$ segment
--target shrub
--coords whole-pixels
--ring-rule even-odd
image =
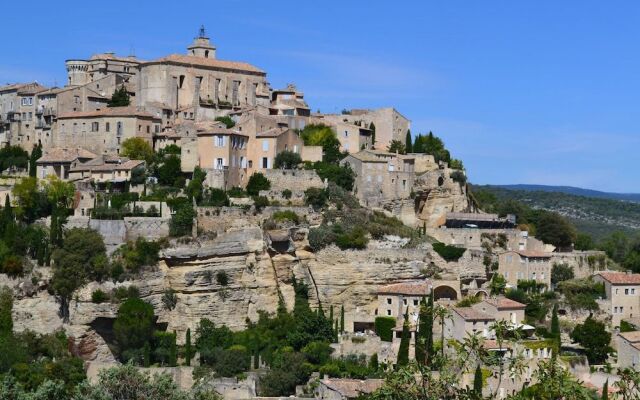
[[[176,205],[175,212],[172,216],[170,223],[170,236],[184,236],[191,235],[191,232],[193,224],[193,219],[197,216],[192,206],[188,201],[188,199],[184,198],[186,201],[181,202],[181,204]]]
[[[565,263],[560,264],[554,263],[552,267],[551,274],[551,283],[556,284],[563,281],[569,280],[574,278],[574,271],[572,267]]]
[[[300,223],[300,219],[298,215],[294,212],[290,210],[285,210],[283,211],[278,211],[273,213],[272,215],[272,219],[278,222],[290,221],[296,224]]]
[[[310,229],[308,237],[310,247],[314,251],[318,251],[327,246],[335,242],[336,236],[332,229],[326,225],[322,225],[318,227]]]
[[[269,200],[264,196],[256,196],[253,198],[254,202],[254,206],[256,210],[256,211],[260,212],[266,207],[269,205]]]
[[[130,298],[139,298],[139,291],[137,287],[132,285],[133,286],[115,288],[113,291],[113,298],[118,301],[123,301]]]
[[[2,264],[0,271],[12,277],[17,277],[22,275],[24,271],[24,267],[23,262],[21,258],[15,255],[7,256]]]
[[[326,204],[327,200],[327,194],[324,189],[316,188],[311,187],[305,191],[305,204],[312,206],[315,211],[319,210],[323,208]]]
[[[467,178],[465,174],[461,171],[459,170],[455,170],[450,174],[450,178],[455,182],[459,183],[462,187],[466,182]]]
[[[282,168],[283,169],[292,169],[303,162],[299,154],[291,151],[286,150],[277,154],[274,161],[274,168],[278,169]]]
[[[246,197],[249,195],[242,188],[238,187],[232,187],[231,189],[227,191],[227,195],[232,198],[241,198]]]
[[[170,288],[166,290],[165,290],[162,297],[162,302],[166,310],[173,310],[177,304],[178,299],[176,294],[174,290]]]
[[[337,235],[335,241],[339,248],[343,250],[348,249],[363,249],[367,247],[368,241],[367,233],[362,227],[356,227],[346,232]]]
[[[620,332],[631,332],[636,330],[634,325],[633,325],[625,320],[621,320],[620,327]]]
[[[245,346],[239,345],[235,345],[226,350],[218,349],[216,352],[215,362],[213,367],[218,376],[227,377],[232,377],[249,370],[250,366],[250,355]]]
[[[375,331],[382,341],[391,342],[393,341],[393,328],[395,328],[396,323],[396,319],[392,317],[375,317]]]
[[[309,362],[316,365],[322,365],[328,362],[333,351],[333,349],[328,343],[319,341],[311,342],[301,349],[302,352],[306,357]]]
[[[215,121],[221,122],[226,125],[224,126],[228,129],[230,129],[234,127],[235,125],[235,123],[231,117],[227,116],[221,116],[215,118]]]
[[[129,298],[119,308],[113,327],[113,332],[120,351],[121,356],[124,360],[135,359],[140,360],[141,352],[145,344],[151,341],[154,329],[154,312],[152,306],[138,298]]]
[[[446,262],[456,261],[465,253],[466,249],[459,247],[446,245],[443,243],[438,242],[433,244],[433,248]]]
[[[91,298],[93,303],[99,304],[105,302],[109,300],[109,296],[103,291],[99,289],[98,289],[94,291],[93,290]]]
[[[270,181],[261,173],[257,172],[252,174],[248,181],[246,189],[247,193],[251,196],[258,196],[261,190],[269,190],[271,186]]]
[[[468,296],[466,297],[465,297],[456,304],[457,307],[469,307],[482,301],[481,300],[480,298],[476,296]]]
[[[288,189],[284,189],[281,194],[283,198],[288,199],[290,199],[292,196],[292,191]]]
[[[216,273],[216,280],[219,285],[223,286],[227,286],[229,282],[228,273],[227,275],[226,271],[221,270]]]
[[[209,188],[203,196],[202,205],[220,207],[229,205],[229,198],[226,192],[223,190],[215,188]]]

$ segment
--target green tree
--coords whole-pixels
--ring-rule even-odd
[[[32,177],[36,177],[37,169],[37,160],[41,158],[43,154],[42,150],[42,146],[43,145],[39,144],[35,146],[34,147],[29,158],[29,176]]]
[[[576,232],[574,227],[563,217],[556,213],[540,210],[536,210],[532,216],[533,221],[536,227],[536,237],[546,243],[549,243],[560,248],[566,248],[571,246],[576,240]]]
[[[374,123],[372,121],[369,126],[369,128],[371,132],[371,142],[373,148],[375,146],[376,138],[376,128]]]
[[[404,316],[404,318],[401,339],[398,352],[397,361],[397,366],[404,366],[408,364],[409,360],[409,350],[411,334],[410,331],[410,323],[409,319],[408,306]]]
[[[234,127],[235,125],[235,123],[231,117],[227,116],[226,116],[215,117],[215,121],[222,122],[228,130]]]
[[[274,161],[274,168],[279,169],[292,169],[302,163],[302,158],[301,160],[300,154],[287,150],[286,150],[277,154]]]
[[[17,217],[28,224],[32,223],[37,219],[48,215],[50,209],[50,205],[48,201],[45,193],[39,190],[37,179],[34,176],[22,179],[13,186],[12,193],[14,202],[17,206],[15,210]]]
[[[349,165],[343,165],[331,164],[323,162],[315,162],[313,167],[319,177],[333,183],[347,191],[351,191],[353,189],[353,185],[355,181],[355,174]]]
[[[62,246],[53,252],[52,257],[54,261],[53,274],[51,281],[51,286],[60,303],[60,313],[64,320],[68,321],[69,313],[68,304],[74,292],[89,280],[101,280],[107,275],[107,266],[106,249],[102,237],[95,230],[79,228],[73,228],[66,232]]]
[[[143,357],[143,351],[145,344],[152,341],[155,328],[155,319],[153,307],[149,304],[138,298],[129,298],[120,305],[113,326],[113,331],[116,342],[119,348],[119,354],[123,360],[133,360],[140,363]]]
[[[127,157],[131,159],[138,160],[144,160],[149,164],[153,161],[154,153],[153,149],[148,141],[140,137],[132,137],[124,140],[121,145],[121,152],[122,156]]]
[[[555,351],[559,353],[561,346],[561,336],[559,320],[558,315],[558,305],[559,304],[555,303],[552,310],[551,329],[551,334],[556,342],[556,347]]]
[[[340,331],[341,333],[344,332],[345,328],[345,314],[344,305],[341,305],[340,316]]]
[[[180,188],[184,185],[184,179],[182,176],[180,156],[172,154],[164,158],[162,162],[158,168],[157,166],[157,175],[158,181],[161,185],[165,185],[172,186]]]
[[[492,278],[490,285],[491,294],[493,295],[504,294],[506,287],[506,283],[507,285],[506,279],[501,274],[495,273]]]
[[[323,150],[323,162],[331,164],[336,164],[343,158],[343,154],[340,151],[340,143],[335,132],[328,126],[320,124],[310,124],[305,126],[305,127],[301,133],[301,136],[306,146],[322,146]]]
[[[609,399],[608,380],[608,378],[603,385],[602,394],[602,400],[607,400]]]
[[[182,201],[176,205],[173,211],[175,211],[171,218],[170,225],[170,236],[190,236],[192,232],[193,223],[196,213],[192,205],[189,201]],[[189,200],[184,198],[182,199]]]
[[[475,369],[473,385],[473,390],[478,398],[481,398],[482,394],[483,384],[483,377],[481,368],[480,364],[478,364]]]
[[[584,233],[581,232],[577,233],[575,241],[574,246],[576,250],[583,250],[581,251],[591,250],[595,248],[595,243],[591,235]]]
[[[125,107],[130,105],[130,97],[125,86],[123,84],[120,88],[116,89],[111,98],[106,105],[109,107]]]
[[[429,305],[424,297],[423,297],[420,303],[418,332],[416,332],[415,353],[415,359],[420,364],[427,364],[431,355],[430,351],[432,351],[433,342],[432,337],[433,324],[432,295],[429,296]]]
[[[405,154],[406,150],[405,146],[401,141],[397,140],[392,140],[387,149],[388,152],[393,153]]]
[[[192,350],[191,336],[191,332],[190,328],[188,328],[186,333],[185,354],[185,364],[188,366],[192,365],[191,364],[191,358],[193,357]]]
[[[609,344],[611,340],[611,334],[607,331],[604,323],[596,320],[590,315],[583,324],[580,324],[575,327],[571,334],[571,338],[585,348],[585,352],[588,359],[591,364],[600,364],[606,361],[608,353],[612,350]]]
[[[11,289],[5,285],[0,288],[0,341],[4,337],[10,336],[12,334],[13,326],[12,314],[13,300],[13,294]]]
[[[405,141],[405,147],[406,153],[413,153],[412,137],[411,132],[410,130],[407,130]]]
[[[562,263],[560,264],[554,263],[552,267],[551,274],[551,283],[555,285],[556,284],[563,281],[569,280],[574,278],[574,272],[572,267],[566,263]]]
[[[261,190],[269,190],[271,187],[271,183],[262,173],[256,172],[251,175],[248,181],[246,189],[247,193],[251,196],[258,196]]]

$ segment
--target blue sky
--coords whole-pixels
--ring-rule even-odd
[[[14,2],[3,20],[4,39],[0,64],[0,83],[33,80],[48,84],[65,82],[64,59],[85,58],[96,52],[111,51],[125,55],[133,52],[144,60],[184,51],[202,23],[218,48],[218,58],[250,62],[266,70],[273,87],[293,82],[301,88],[314,111],[337,112],[343,108],[393,106],[412,120],[412,133],[432,131],[443,138],[455,157],[463,159],[471,180],[476,183],[526,183],[570,185],[617,192],[640,192],[640,132],[638,119],[640,88],[640,2],[564,1],[312,1],[171,1],[140,2],[112,0],[107,2],[43,1]]]

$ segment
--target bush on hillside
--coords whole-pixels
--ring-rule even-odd
[[[451,246],[445,244],[440,242],[438,242],[433,244],[433,248],[446,262],[457,261],[465,253],[466,249],[461,247]]]
[[[375,318],[375,331],[382,341],[391,342],[393,341],[393,328],[395,328],[396,323],[396,319],[392,317],[386,317],[382,316]]]

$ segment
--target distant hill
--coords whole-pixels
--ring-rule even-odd
[[[472,185],[473,191],[486,190],[492,193],[500,200],[513,199],[529,205],[533,208],[544,209],[557,212],[571,220],[579,230],[591,234],[597,241],[615,231],[623,231],[631,234],[640,233],[640,194],[621,194],[601,192],[577,188],[533,185]],[[612,196],[624,196],[623,200]],[[595,195],[588,195],[588,193],[595,193]]]
[[[510,185],[495,185],[495,186],[513,190],[533,191],[556,192],[579,196],[627,201],[640,202],[640,193],[619,193],[605,192],[569,186],[553,186],[543,185],[521,184],[514,184]]]

